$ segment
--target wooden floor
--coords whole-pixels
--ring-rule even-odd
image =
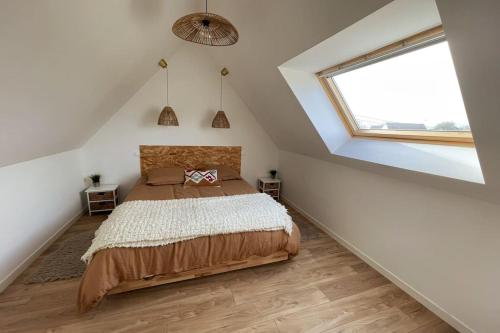
[[[40,264],[40,258],[0,296],[0,332],[239,332],[426,332],[456,332],[452,328],[336,242],[312,226],[300,215],[292,211],[293,217],[306,232],[308,239],[303,241],[300,254],[291,261],[254,268],[107,297],[97,309],[83,315],[77,314],[75,302],[79,279],[75,279],[39,284],[25,285],[21,282]],[[59,242],[75,233],[94,228],[105,218],[101,216],[86,216],[69,229],[46,253],[56,250]]]

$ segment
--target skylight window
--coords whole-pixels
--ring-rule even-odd
[[[352,135],[401,140],[441,142],[463,144],[472,144],[473,140],[449,48],[441,26],[416,35],[318,73],[320,79]]]

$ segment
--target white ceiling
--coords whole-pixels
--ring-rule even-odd
[[[216,61],[232,70],[229,82],[273,139],[280,149],[286,150],[401,179],[498,202],[500,198],[500,132],[497,125],[500,121],[498,94],[495,90],[500,86],[500,76],[498,62],[500,58],[498,43],[492,42],[500,28],[500,1],[436,0],[454,59],[468,115],[476,142],[476,147],[485,179],[486,185],[472,184],[335,156],[330,153],[279,71],[277,67],[381,7],[391,1],[326,1],[277,0],[273,1],[257,0],[246,2],[227,0],[217,0],[216,11],[228,17],[240,30],[240,40],[235,46],[228,49],[215,48],[209,50]]]
[[[279,71],[278,66],[364,17],[377,9],[390,2],[389,0],[314,0],[310,1],[296,0],[258,0],[246,1],[219,0],[213,1],[216,12],[222,14],[235,24],[240,34],[240,40],[233,48],[212,48],[210,51],[216,61],[231,69],[232,75],[228,78],[231,84],[278,146],[282,149],[303,153],[326,154],[328,151]]]
[[[150,78],[157,69],[157,62],[162,57],[168,57],[182,42],[171,33],[171,24],[180,16],[199,8],[201,4],[196,0],[35,0],[2,0],[0,7],[0,167],[6,165],[79,147]]]
[[[36,0],[3,0],[0,5],[0,149],[0,167],[80,147],[135,93],[158,68],[156,64],[160,57],[170,57],[183,42],[171,34],[171,25],[178,17],[204,8],[202,0]],[[284,148],[301,147],[304,151],[303,139],[314,141],[316,149],[323,150],[324,146],[300,108],[278,71],[277,66],[294,54],[299,53],[370,13],[390,0],[314,0],[310,1],[296,0],[211,0],[209,10],[226,16],[235,23],[240,33],[240,40],[235,46],[206,49],[221,63],[231,68],[233,81],[242,97],[277,143]],[[281,119],[289,108],[296,114],[292,120]],[[296,139],[289,136],[305,125],[303,135]],[[272,126],[278,120],[281,126]]]
[[[157,71],[157,60],[162,57],[168,58],[183,43],[169,31],[175,19],[187,13],[201,9],[204,4],[202,0],[3,0],[0,4],[0,154],[0,167],[6,165],[79,147]],[[500,84],[497,61],[500,57],[496,41],[500,3],[492,1],[438,0],[437,4],[450,44],[487,186],[477,187],[399,170],[344,158],[332,157],[279,71],[278,66],[338,32],[390,2],[385,0],[211,0],[209,10],[225,16],[237,26],[241,39],[235,46],[205,49],[215,62],[230,69],[229,82],[272,138],[279,148],[407,180],[474,194],[492,189],[500,193],[500,177],[495,176],[500,169],[500,151],[497,147],[500,140],[497,88]]]

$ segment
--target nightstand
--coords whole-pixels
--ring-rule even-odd
[[[258,188],[259,192],[266,193],[274,198],[274,199],[279,200],[280,194],[280,189],[281,181],[280,179],[270,178],[259,178],[258,181]]]
[[[116,207],[117,203],[117,197],[118,185],[109,184],[105,185],[102,185],[98,187],[94,187],[92,186],[85,190],[87,197],[89,213],[90,217],[94,212],[101,212],[112,211]]]

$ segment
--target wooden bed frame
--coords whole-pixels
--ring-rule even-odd
[[[142,145],[140,148],[140,153],[141,175],[145,176],[148,170],[172,165],[194,169],[208,164],[213,165],[226,165],[240,172],[241,168],[241,147],[216,146],[148,146]],[[283,261],[288,260],[290,255],[285,251],[280,251],[264,257],[258,256],[254,256],[241,260],[236,260],[224,263],[177,273],[153,276],[149,278],[144,278],[139,280],[125,281],[109,291],[107,295],[117,294],[139,289],[151,287],[175,282],[237,270]]]
[[[139,289],[151,287],[171,283],[228,272],[253,267],[278,262],[290,259],[287,251],[279,251],[265,257],[255,256],[250,257],[244,260],[232,261],[225,263],[197,269],[182,272],[163,275],[157,275],[150,278],[144,278],[140,280],[127,281],[123,282],[108,292],[108,295],[117,294]]]

